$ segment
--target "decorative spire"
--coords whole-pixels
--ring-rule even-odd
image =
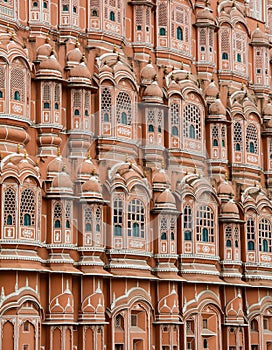
[[[24,150],[24,159],[28,158],[27,157],[27,152],[25,148]]]
[[[81,63],[84,63],[85,61],[85,54],[82,54],[82,56],[80,60]]]
[[[150,54],[149,57],[148,63],[151,64],[152,63],[152,59]]]
[[[76,40],[75,47],[78,48],[79,46],[79,42],[77,37]]]
[[[20,154],[20,146],[21,148],[20,144],[17,144],[17,153]]]
[[[181,63],[180,69],[183,70],[184,70],[184,65],[182,60]]]
[[[46,33],[45,43],[49,43],[49,33],[50,32]]]
[[[113,53],[116,53],[117,51],[116,45],[114,45],[113,48]]]
[[[58,147],[57,152],[57,156],[60,157],[61,153],[60,147]]]

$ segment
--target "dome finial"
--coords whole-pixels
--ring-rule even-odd
[[[27,152],[25,148],[24,150],[24,159],[28,158],[27,157]]]
[[[20,154],[20,146],[21,148],[20,144],[17,144],[17,153]]]
[[[195,164],[194,169],[194,174],[197,174],[197,166]]]
[[[57,156],[60,157],[61,153],[60,147],[58,147],[57,152]]]
[[[113,48],[113,53],[116,53],[117,51],[116,45],[114,45]]]
[[[45,43],[49,43],[49,32],[46,33]]]
[[[87,159],[90,160],[91,158],[90,150],[89,150],[87,155]]]
[[[79,46],[79,41],[77,37],[76,40],[75,47],[78,48]]]
[[[181,63],[180,69],[183,70],[184,70],[184,64],[182,60]]]
[[[225,181],[228,182],[228,173],[226,171],[225,176]]]
[[[80,60],[81,63],[84,63],[85,61],[85,54],[82,54],[82,56]]]
[[[150,54],[149,57],[148,63],[151,64],[152,63],[152,59]]]

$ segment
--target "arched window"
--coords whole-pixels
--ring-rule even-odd
[[[124,329],[124,320],[122,316],[123,315],[118,314],[115,319],[115,328],[122,329]]]
[[[3,98],[3,93],[0,89],[0,98]]]
[[[212,128],[212,143],[214,147],[217,147],[219,142],[218,143],[219,137],[219,130],[218,126],[214,125]]]
[[[161,125],[158,125],[158,133],[161,133],[162,131]]]
[[[77,13],[77,9],[76,6],[73,6],[73,13]]]
[[[60,104],[56,103],[54,105],[55,110],[58,110],[59,109],[59,105]]]
[[[207,339],[204,339],[203,342],[203,348],[206,349],[208,348],[208,343]]]
[[[104,113],[104,120],[102,121],[106,122],[109,122],[109,114],[108,113]]]
[[[85,231],[87,232],[91,232],[92,230],[91,224],[90,223],[86,223],[85,227]]]
[[[45,102],[44,105],[44,109],[49,109],[50,107],[50,103],[49,102]]]
[[[127,114],[124,112],[122,112],[121,115],[121,123],[125,125],[127,125]]]
[[[193,222],[192,208],[188,205],[187,204],[184,208],[183,217],[183,222],[184,236],[184,240],[188,240],[186,241],[192,240],[192,236]]]
[[[67,4],[64,4],[62,8],[62,9],[64,12],[68,12],[69,10],[69,8]]]
[[[196,105],[192,104],[187,104],[184,109],[183,111],[184,129],[183,133],[186,138],[190,138],[198,140],[202,139],[201,138],[201,116],[199,108]]]
[[[214,215],[213,211],[210,207],[206,205],[201,205],[203,206],[200,206],[197,212],[196,223],[197,241],[200,241],[213,243],[215,238],[214,225]]]
[[[170,237],[171,241],[174,241],[175,239],[175,237],[174,232],[171,232]]]
[[[116,101],[116,106],[117,122],[120,124],[131,125],[132,119],[132,103],[131,98],[128,93],[122,91],[118,93]]]
[[[183,32],[181,27],[177,27],[176,36],[178,40],[183,40]]]
[[[202,241],[204,242],[208,242],[209,240],[209,235],[208,230],[207,228],[203,228],[202,231]]]
[[[227,240],[226,243],[226,247],[231,247],[232,245],[231,240]]]
[[[71,228],[70,224],[70,220],[66,220],[66,228]]]
[[[173,126],[172,129],[172,136],[178,136],[178,127],[177,126]]]
[[[234,125],[234,130],[233,128],[234,133],[233,136],[234,148],[236,151],[240,151],[242,147],[242,128],[240,122],[235,122]]]
[[[254,124],[250,124],[247,126],[246,133],[246,146],[247,152],[257,154],[258,152],[258,142],[257,129],[255,125]]]
[[[128,203],[128,236],[131,236],[144,238],[145,236],[145,210],[144,205],[141,201],[137,199],[134,199]],[[138,236],[134,236],[134,232],[135,233],[137,232]]]
[[[115,225],[114,228],[114,236],[122,236],[122,227],[119,225]]]
[[[61,227],[61,223],[59,219],[56,219],[54,224],[54,228],[60,228]]]
[[[43,8],[46,9],[48,8],[48,5],[46,1],[44,1],[43,4]]]
[[[161,235],[161,240],[167,240],[167,236],[166,232],[163,232]]]
[[[14,100],[18,101],[22,100],[21,99],[19,91],[15,91],[14,94]]]
[[[98,15],[98,11],[95,9],[92,10],[92,15],[93,17],[97,17]]]
[[[271,253],[272,251],[272,240],[271,225],[269,220],[263,218],[259,223],[259,250],[263,252],[267,252]]]
[[[236,57],[237,58],[237,62],[241,63],[241,55],[239,52]]]
[[[165,36],[166,34],[166,29],[164,28],[160,28],[159,32],[160,36]]]
[[[110,13],[110,19],[111,21],[115,21],[115,14],[112,10]]]
[[[20,224],[23,226],[35,226],[35,215],[36,207],[35,196],[33,190],[29,188],[28,188],[24,190],[23,191],[21,195],[20,210]]]
[[[72,212],[72,201],[68,200],[70,201],[66,201],[65,210],[65,218],[66,222],[65,223],[66,228],[71,228]]]
[[[228,53],[224,52],[222,54],[222,59],[224,60],[228,60]]]
[[[80,114],[79,110],[77,109],[74,110],[74,115],[77,116],[81,115]]]
[[[185,231],[184,232],[184,240],[187,241],[191,241],[192,239],[192,235],[191,231],[187,230]]]
[[[117,197],[113,200],[113,218],[114,232],[114,236],[122,236],[123,215],[123,201],[121,198]]]
[[[16,212],[16,204],[17,200],[16,197],[16,193],[14,189],[10,188],[8,188],[4,193],[4,225],[13,225],[15,224]]]
[[[36,1],[33,2],[33,7],[38,7],[38,2]]]
[[[29,214],[24,214],[24,224],[22,225],[27,226],[31,226],[31,218]]]
[[[194,125],[190,125],[189,130],[189,137],[193,139],[195,139],[195,129]]]
[[[148,132],[154,132],[154,126],[153,125],[149,125],[148,128]]]
[[[248,241],[248,250],[250,251],[254,251],[255,250],[255,246],[253,241]]]

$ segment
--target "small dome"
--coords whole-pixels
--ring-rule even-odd
[[[196,17],[197,22],[202,22],[207,20],[209,21],[213,21],[214,23],[214,19],[212,13],[209,8],[205,7],[203,10],[199,11]]]
[[[70,70],[69,75],[71,77],[76,78],[74,77],[82,78],[91,79],[91,75],[87,67],[84,62],[83,62],[78,65]]]
[[[52,46],[48,43],[46,43],[42,45],[37,49],[37,59],[44,59],[49,57],[52,51]]]
[[[234,196],[234,191],[232,185],[227,181],[225,181],[221,183],[218,188],[218,195],[223,195]]]
[[[149,85],[147,86],[145,90],[143,95],[146,96],[154,97],[163,98],[163,94],[162,90],[159,86],[157,82],[158,81],[154,81]]]
[[[88,192],[89,193],[102,193],[102,189],[100,184],[95,176],[92,176],[90,179],[85,182],[82,186],[82,192],[84,193]]]
[[[253,31],[252,36],[252,43],[268,43],[268,40],[266,34],[258,27]]]
[[[118,60],[116,64],[114,65],[113,69],[114,73],[117,73],[119,71],[126,71],[131,72],[131,69],[118,58]]]
[[[218,87],[217,86],[214,81],[211,81],[207,88],[206,89],[205,94],[206,96],[215,97],[218,95],[219,91]]]
[[[223,104],[221,100],[220,99],[216,99],[216,101],[211,104],[209,110],[209,114],[212,115],[226,115],[226,109]]]
[[[68,64],[76,64],[80,63],[81,60],[83,55],[79,48],[77,47],[67,53],[67,57],[66,59]]]
[[[169,182],[170,182],[168,177],[166,173],[162,168],[161,170],[154,175],[152,181],[153,184],[157,183],[164,184],[169,184]]]
[[[86,177],[89,179],[92,173],[95,172],[96,172],[96,168],[93,163],[90,159],[85,159],[80,165],[78,169],[78,177],[81,178],[88,176]]]
[[[62,71],[61,65],[60,64],[57,60],[53,53],[53,51],[51,55],[48,59],[46,59],[40,63],[39,70],[39,71],[44,70],[46,70],[51,71],[49,70],[57,71],[61,73]]]
[[[64,166],[64,163],[61,157],[59,156],[55,158],[49,163],[48,168],[48,173],[57,173],[61,172]]]
[[[270,101],[266,104],[266,105],[263,111],[263,115],[266,116],[272,116],[272,105]]]
[[[153,81],[157,73],[155,68],[153,67],[152,63],[148,63],[142,70],[141,75],[141,80],[148,81]]]
[[[176,201],[174,196],[170,190],[171,189],[166,189],[161,193],[160,193],[155,202],[155,209],[176,210]]]
[[[239,211],[237,206],[231,199],[230,201],[226,203],[222,203],[221,208],[221,214],[239,214]]]
[[[69,175],[63,171],[62,172],[55,176],[52,183],[52,188],[59,189],[72,189],[73,187],[73,183],[71,180]]]

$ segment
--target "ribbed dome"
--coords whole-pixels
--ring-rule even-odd
[[[152,180],[153,184],[155,183],[168,184],[170,182],[168,177],[165,171],[163,170],[158,171],[155,175],[154,175]]]
[[[92,193],[102,193],[102,189],[100,184],[95,176],[92,176],[90,179],[85,182],[82,186],[82,192],[85,193],[87,192]]]
[[[157,73],[156,70],[151,63],[148,63],[142,70],[141,75],[141,79],[144,80],[148,81],[152,81]]]
[[[234,192],[233,188],[229,182],[225,181],[221,183],[218,188],[218,195],[223,195],[234,196]]]
[[[223,104],[221,100],[220,99],[216,99],[216,101],[211,104],[209,110],[209,114],[212,115],[226,115],[226,109]]]
[[[42,45],[37,49],[37,57],[38,59],[47,58],[50,56],[52,50],[52,46],[48,43],[46,43]]]
[[[91,75],[86,65],[83,62],[78,65],[70,70],[69,76],[72,77],[77,77],[91,79]]]
[[[215,97],[218,95],[219,91],[219,90],[217,86],[214,81],[211,81],[207,88],[205,92],[206,96]]]
[[[79,48],[77,47],[73,49],[67,53],[67,59],[66,57],[67,63],[71,64],[75,64],[80,63],[81,60],[83,55]]]
[[[209,20],[214,22],[214,19],[211,11],[210,11],[207,7],[202,10],[198,12],[197,17],[196,15],[197,22],[201,22],[204,21]]]
[[[175,198],[172,193],[169,189],[167,189],[161,193],[158,197],[156,201],[157,204],[172,204],[176,205],[176,201]]]
[[[60,158],[59,156],[55,158],[49,163],[48,168],[48,172],[52,173],[56,173],[61,172],[64,166],[64,163],[61,157]]]
[[[73,183],[71,180],[69,175],[63,171],[54,177],[52,184],[52,188],[59,189],[72,189],[73,187]]]
[[[221,213],[224,214],[239,214],[239,211],[237,205],[232,201],[230,201],[226,203],[222,203],[221,208]]]
[[[144,96],[154,97],[163,98],[163,94],[162,90],[159,86],[157,82],[158,81],[154,81],[149,85],[147,86],[144,92]]]
[[[49,70],[60,72],[61,74],[62,70],[60,63],[57,60],[53,53],[52,53],[50,57],[41,62],[39,67],[39,71],[44,70],[51,71]]]
[[[81,163],[78,169],[78,177],[84,177],[84,175],[90,177],[91,175],[95,170],[96,173],[96,168],[93,163],[90,159],[87,159]]]
[[[268,41],[266,34],[258,27],[253,31],[252,36],[252,43],[267,43]]]

